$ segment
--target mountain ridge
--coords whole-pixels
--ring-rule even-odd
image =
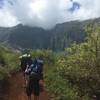
[[[66,22],[61,24],[57,24],[53,29],[47,30],[46,30],[42,28],[34,27],[24,26],[20,24],[11,28],[6,28],[0,27],[0,42],[5,42],[11,45],[11,46],[23,48],[39,49],[43,48],[46,49],[59,50],[57,51],[62,50],[64,50],[64,48],[69,47],[71,43],[73,43],[75,41],[79,43],[80,42],[84,41],[84,39],[86,35],[84,29],[85,26],[89,24],[93,24],[95,23],[100,24],[100,18],[96,18],[98,19],[92,19],[84,21],[76,21]]]

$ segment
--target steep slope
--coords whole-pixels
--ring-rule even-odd
[[[50,36],[48,32],[41,28],[34,28],[26,26],[19,25],[15,27],[14,28],[14,29],[9,38],[9,43],[11,43],[13,45],[18,45],[25,48],[34,48],[32,49],[41,48],[47,48],[47,47],[49,43],[49,37],[50,39],[49,35]]]
[[[100,24],[100,18],[96,18],[98,19],[93,19],[85,21],[80,22],[78,21],[73,21],[60,24],[57,24],[53,29],[49,30],[45,30],[41,28],[34,27],[22,26],[21,24],[17,26],[10,28],[0,28],[0,41],[10,43],[13,47],[30,48],[34,49],[41,48],[45,48],[45,49],[49,48],[55,50],[62,50],[66,47],[70,46],[70,45],[73,41],[80,42],[84,41],[85,35],[86,35],[84,31],[84,26],[88,24],[93,24],[95,23]]]
[[[70,46],[70,44],[74,41],[78,42],[78,43],[83,41],[85,37],[86,34],[85,33],[84,28],[83,30],[84,26],[83,22],[73,21],[74,22],[69,22],[61,24],[56,25],[56,27],[52,30],[53,36],[51,40],[52,42],[51,46],[52,44],[52,49],[57,49],[60,50],[58,49],[62,50],[66,47]]]
[[[0,30],[0,41],[7,41],[7,39],[8,39],[11,32],[11,29],[9,28],[5,28],[1,27]]]

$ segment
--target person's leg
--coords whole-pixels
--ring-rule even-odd
[[[28,100],[31,100],[31,95],[33,90],[33,86],[31,80],[28,80],[27,86],[26,87],[26,91],[28,98]]]
[[[38,78],[34,80],[34,100],[39,100],[40,89],[39,80]]]
[[[30,86],[29,84],[30,88],[32,94],[33,91],[34,95],[34,100],[39,100],[40,88],[39,83],[39,79],[37,73],[35,76],[35,74],[31,76],[30,77]]]
[[[26,86],[27,86],[29,79],[29,75],[25,75],[25,82]]]
[[[44,81],[43,80],[39,80],[40,92],[43,92],[44,90]]]
[[[23,87],[26,87],[26,83],[25,72],[25,67],[23,66],[21,66],[21,70],[23,75],[23,78],[24,82]]]
[[[24,71],[22,71],[22,74],[21,72],[23,81],[22,87],[25,88],[26,88],[26,86],[25,75]]]
[[[34,94],[34,100],[39,100],[39,96],[35,96]]]
[[[31,100],[31,96],[28,96],[28,100]]]

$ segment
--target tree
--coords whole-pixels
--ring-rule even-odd
[[[84,96],[87,96],[91,98],[92,95],[96,93],[98,94],[98,92],[100,89],[99,84],[100,86],[100,30],[99,26],[95,25],[90,27],[90,26],[86,28],[87,36],[86,41],[84,43],[78,44],[74,43],[70,48],[66,48],[65,50],[65,54],[67,55],[62,56],[58,61],[58,70],[61,76],[68,81],[70,81],[68,82],[73,85],[71,86],[76,88],[78,92],[80,97],[82,97],[83,100]],[[97,97],[99,98],[98,95]]]

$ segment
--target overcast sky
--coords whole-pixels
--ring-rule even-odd
[[[7,27],[11,27],[16,25],[20,23],[24,25],[26,25],[34,27],[41,27],[45,29],[48,29],[54,27],[57,23],[61,23],[74,20],[83,20],[93,18],[100,17],[100,0],[0,0],[0,26]]]

